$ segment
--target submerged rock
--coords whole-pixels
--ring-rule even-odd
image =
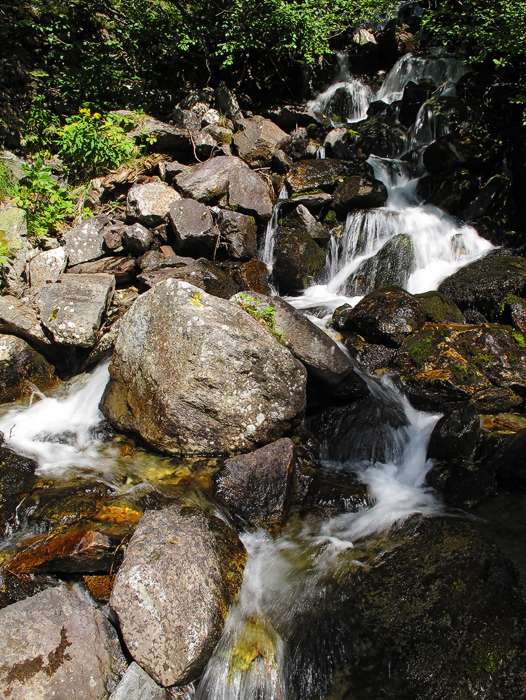
[[[0,621],[3,631],[0,647],[0,695],[13,700],[27,700],[31,698],[75,698],[81,700],[90,700],[107,697],[115,687],[125,665],[116,633],[103,615],[78,587],[70,588],[63,585],[49,589],[0,610]]]
[[[290,498],[290,491],[295,463],[295,444],[288,438],[283,438],[250,453],[236,456],[225,461],[224,467],[216,477],[215,484],[215,493],[217,498],[239,517],[251,527],[265,527],[282,523],[286,516]]]
[[[0,335],[0,403],[5,403],[17,400],[23,397],[29,397],[34,393],[35,388],[44,391],[50,388],[56,381],[53,366],[48,363],[45,358],[32,348],[22,339],[15,336]]]
[[[122,320],[110,369],[111,379],[102,402],[103,411],[118,428],[137,432],[151,445],[168,453],[214,455],[244,451],[282,436],[301,415],[305,405],[306,372],[285,347],[236,304],[213,297],[184,282],[168,279],[140,297]]]
[[[243,546],[234,531],[222,521],[195,508],[174,506],[158,511],[150,511],[145,514],[134,534],[127,549],[124,561],[117,575],[110,602],[118,616],[124,640],[133,658],[162,686],[181,685],[196,678],[203,669],[220,637],[225,617],[239,590],[246,556]]]
[[[494,413],[502,412],[521,405],[526,395],[526,355],[520,341],[515,338],[510,327],[486,324],[482,325],[438,324],[426,323],[420,330],[405,340],[392,365],[399,373],[411,398],[420,406],[429,410],[438,410],[469,399],[479,412]]]

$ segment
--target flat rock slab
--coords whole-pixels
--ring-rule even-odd
[[[40,292],[38,299],[41,321],[56,343],[88,348],[94,346],[97,340],[97,333],[99,329],[105,312],[111,300],[115,287],[115,279],[113,275],[103,274],[65,274],[56,283],[49,285]]]
[[[38,311],[25,299],[19,299],[10,295],[0,296],[0,332],[16,335],[25,339],[39,349],[51,346],[51,342],[44,333],[39,318]]]
[[[146,511],[131,539],[122,565],[118,572],[110,602],[118,616],[124,640],[132,656],[152,678],[163,686],[181,685],[195,679],[203,669],[220,637],[227,612],[238,593],[246,557],[245,551],[235,531],[221,520],[198,509],[175,505],[159,511]]]
[[[74,265],[99,258],[104,255],[104,229],[109,223],[108,217],[103,216],[91,218],[83,222],[69,231],[64,235],[65,249],[68,259],[69,265]]]
[[[124,666],[124,661],[116,635],[107,620],[80,589],[58,586],[44,591],[0,610],[0,624],[2,631],[0,642],[0,696],[10,700],[28,700],[32,698],[44,700],[90,700],[106,698],[115,686]]]

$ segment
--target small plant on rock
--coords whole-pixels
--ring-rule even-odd
[[[283,332],[276,327],[275,309],[272,305],[249,294],[241,292],[237,296],[238,304],[249,314],[269,331],[279,341],[283,343],[284,339]]]

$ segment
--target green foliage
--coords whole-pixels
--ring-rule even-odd
[[[477,62],[492,60],[496,68],[502,68],[512,60],[526,57],[526,0],[433,0],[424,18],[424,26],[436,39],[449,48],[456,51],[461,47],[466,48],[472,61]]]
[[[53,176],[50,167],[44,164],[40,157],[33,164],[24,166],[25,176],[23,181],[18,186],[13,200],[16,205],[26,210],[28,221],[28,231],[31,236],[36,239],[59,232],[65,223],[73,218],[77,212],[77,196],[68,188],[58,182]]]
[[[33,99],[25,121],[24,130],[22,137],[22,144],[30,151],[49,151],[55,142],[60,124],[59,117],[48,109],[45,105],[45,98],[41,95],[35,95]]]
[[[244,310],[268,330],[279,342],[284,342],[284,337],[283,332],[276,327],[275,308],[271,305],[248,293],[240,292],[236,298],[238,303],[241,307]]]
[[[9,199],[12,195],[15,188],[15,184],[14,179],[10,171],[3,162],[0,161],[0,202],[4,200]]]
[[[10,251],[7,242],[0,237],[0,268],[6,265],[9,261]]]
[[[141,150],[127,134],[122,125],[124,117],[109,114],[105,118],[98,112],[92,112],[86,108],[81,108],[78,114],[66,119],[66,124],[59,128],[57,138],[58,154],[64,162],[70,174],[77,180],[85,180],[115,168],[141,155]]]

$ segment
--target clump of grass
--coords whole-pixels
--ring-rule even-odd
[[[275,308],[270,304],[247,293],[241,292],[236,298],[238,304],[249,314],[269,331],[279,342],[284,343],[284,333],[276,327]]]

